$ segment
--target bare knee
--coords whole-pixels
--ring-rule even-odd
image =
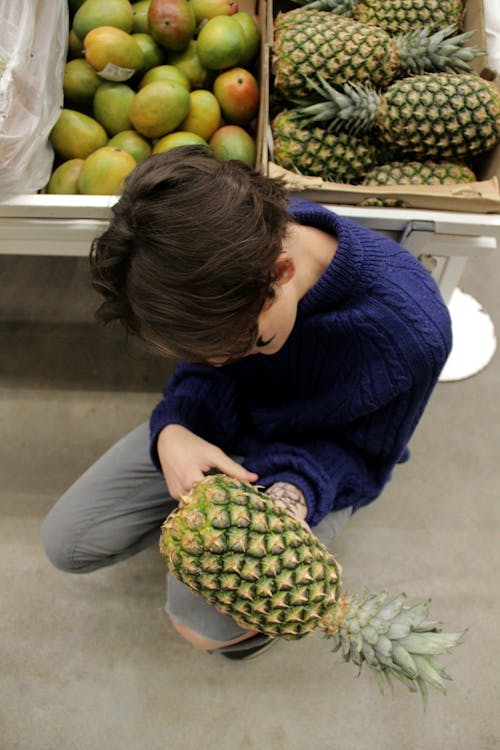
[[[248,631],[237,638],[227,642],[222,642],[210,639],[203,636],[196,631],[170,615],[170,620],[173,626],[179,634],[193,646],[199,650],[208,651],[215,650],[238,643],[246,639],[255,635],[257,631]]]

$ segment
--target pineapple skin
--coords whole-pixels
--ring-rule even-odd
[[[330,13],[300,8],[277,16],[275,27],[275,36],[273,46],[273,71],[277,90],[286,98],[292,100],[297,97],[302,97],[312,91],[307,79],[316,79],[318,72],[334,87],[353,80],[384,88],[390,84],[400,66],[400,60],[395,42],[381,29]]]
[[[424,185],[474,182],[477,178],[472,170],[464,164],[448,162],[416,161],[394,162],[376,166],[366,175],[363,181],[363,185],[378,185],[411,184]]]
[[[376,122],[379,136],[388,144],[405,152],[412,152],[418,157],[446,159],[462,159],[492,149],[500,139],[500,93],[495,86],[475,75],[464,75],[449,73],[429,73],[405,78],[395,82],[384,93],[377,111]]]
[[[340,587],[341,568],[331,553],[305,527],[252,485],[221,475],[211,475],[195,485],[179,506],[166,520],[162,527],[160,550],[173,574],[194,592],[201,595],[221,612],[228,614],[242,627],[291,640],[302,638],[314,630],[326,615],[330,623]],[[344,616],[340,607],[339,618]]]
[[[430,26],[435,29],[454,24],[461,27],[463,14],[463,0],[355,0],[354,11],[355,19],[362,22],[379,26],[389,33],[394,35],[410,31],[417,27]]]
[[[360,671],[364,664],[375,673],[379,688],[383,691],[384,678],[390,685],[393,677],[401,681],[412,693],[419,689],[426,706],[428,683],[446,694],[445,681],[451,679],[437,660],[438,656],[449,652],[462,641],[464,633],[442,633],[436,622],[428,620],[429,601],[412,606],[406,605],[406,594],[401,594],[389,601],[386,591],[379,594],[366,593],[360,597],[341,594],[341,568],[333,556],[309,530],[252,485],[223,475],[210,475],[196,484],[162,526],[160,550],[173,574],[194,592],[200,594],[219,610],[233,617],[240,626],[290,640],[302,638],[317,628],[329,639],[334,652],[340,651],[344,661],[351,661]]]
[[[330,132],[325,128],[320,126],[301,127],[288,111],[284,110],[273,119],[271,127],[274,142],[273,157],[274,162],[285,169],[304,175],[320,177],[325,180],[341,183],[354,184],[361,182],[366,174],[377,163],[377,150],[373,140],[368,137],[354,135],[343,132],[338,133]]]
[[[345,84],[340,91],[319,76],[315,89],[319,101],[294,107],[293,114],[302,125],[319,122],[333,132],[371,133],[387,148],[403,154],[411,154],[414,160],[419,158],[460,161],[493,148],[500,140],[500,91],[491,83],[476,75],[449,73],[428,73],[397,80],[381,94],[372,87],[360,84]]]

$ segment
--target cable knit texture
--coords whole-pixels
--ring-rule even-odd
[[[328,269],[300,301],[294,330],[281,350],[273,355],[255,355],[221,368],[180,363],[167,384],[163,398],[151,415],[151,458],[160,469],[156,447],[158,433],[169,423],[180,424],[232,454],[245,455],[245,466],[259,475],[259,484],[266,487],[279,480],[294,483],[304,492],[308,506],[308,524],[315,525],[329,512],[352,504],[354,512],[379,496],[396,463],[408,458],[407,446],[452,346],[449,315],[434,281],[418,260],[401,246],[386,237],[339,216],[317,204],[292,199],[289,211],[297,222],[327,231],[338,238],[338,249]]]

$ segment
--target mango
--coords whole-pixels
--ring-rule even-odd
[[[196,25],[195,13],[189,0],[152,0],[148,14],[149,34],[160,44],[168,50],[179,51],[185,49],[193,37]]]
[[[176,131],[165,136],[157,141],[153,149],[153,154],[156,154],[171,150],[178,147],[188,145],[195,145],[208,146],[207,142],[199,136],[191,132],[183,131]]]
[[[109,140],[107,146],[111,147],[111,146],[128,152],[136,160],[137,164],[152,154],[152,149],[150,142],[134,130],[125,130],[119,132]]]
[[[134,21],[133,12],[131,4],[128,0],[86,0],[76,11],[73,21],[73,29],[76,34],[82,41],[91,29],[101,26],[111,26],[119,28],[128,33],[132,31]]]
[[[149,8],[151,4],[151,0],[139,0],[136,2],[132,3],[133,19],[133,33],[149,33],[148,14]]]
[[[103,82],[96,72],[84,58],[76,58],[66,63],[65,67],[63,83],[63,89],[65,100],[83,106],[91,104],[95,93],[97,89]]]
[[[178,52],[171,52],[169,56],[169,62],[184,73],[189,80],[191,88],[195,89],[200,88],[207,87],[209,76],[208,71],[202,65],[199,58],[197,48],[197,40],[192,39],[184,51]]]
[[[78,181],[81,170],[84,163],[84,159],[76,158],[64,162],[54,170],[50,178],[47,188],[48,194],[78,194]]]
[[[121,192],[124,180],[136,166],[136,160],[126,151],[111,147],[105,146],[92,153],[85,161],[81,170],[78,182],[79,192],[83,194],[98,195],[115,195]]]
[[[78,58],[82,58],[84,54],[83,49],[83,45],[82,41],[78,38],[73,29],[70,29],[68,39],[68,59]]]
[[[130,36],[135,39],[142,51],[144,60],[141,72],[145,72],[153,67],[162,65],[165,59],[166,51],[154,40],[150,34],[146,33],[134,33]]]
[[[108,137],[106,132],[102,125],[89,116],[77,111],[64,108],[50,133],[49,139],[56,153],[65,160],[78,158],[85,159],[94,151],[107,143]]]
[[[144,57],[141,49],[136,40],[129,34],[117,28],[109,26],[101,26],[92,30],[85,36],[84,43],[85,58],[101,77],[107,80],[118,82],[127,80],[137,71],[142,69],[144,64]]]
[[[190,92],[190,82],[187,76],[176,66],[170,64],[166,64],[153,67],[146,72],[140,80],[138,86],[139,90],[148,84],[157,81],[163,81],[161,80],[171,81],[180,85]]]
[[[197,24],[199,24],[205,19],[209,19],[217,15],[232,15],[238,12],[238,4],[236,0],[191,0],[195,14]]]
[[[188,113],[190,106],[190,96],[187,90],[180,85],[169,81],[158,81],[146,85],[137,92],[130,106],[129,115],[135,130],[148,138],[158,138],[176,129]]]
[[[102,125],[111,137],[123,130],[129,130],[132,126],[128,113],[130,105],[135,95],[135,91],[131,87],[121,83],[102,83],[96,91],[93,100],[93,110],[95,119]]]

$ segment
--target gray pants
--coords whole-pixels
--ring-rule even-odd
[[[158,544],[161,524],[178,504],[169,495],[164,478],[152,464],[150,459],[148,426],[145,422],[116,443],[73,484],[50,511],[42,526],[42,537],[47,555],[54,565],[62,570],[77,573],[86,573],[123,560],[154,544]],[[245,633],[232,618],[219,612],[168,573],[166,612],[204,637],[223,643],[237,638]],[[351,515],[351,508],[329,514],[313,531],[326,545],[338,534]],[[222,649],[231,650],[235,646]]]

